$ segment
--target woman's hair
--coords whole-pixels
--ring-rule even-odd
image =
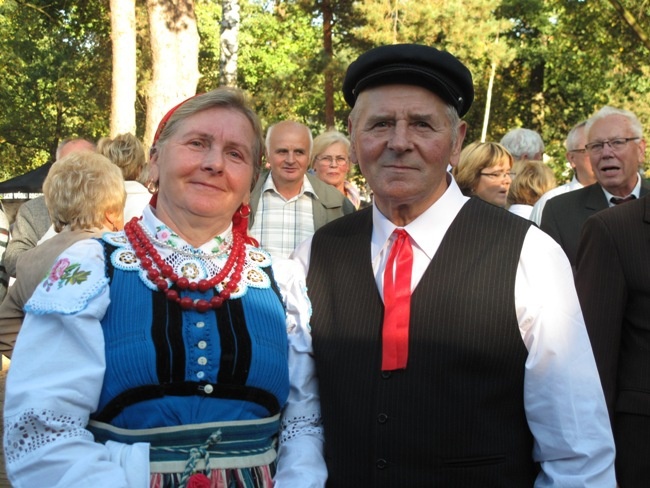
[[[254,184],[261,169],[261,163],[264,150],[264,143],[262,126],[259,118],[250,105],[246,96],[242,90],[230,87],[221,87],[209,92],[197,95],[186,100],[174,108],[166,115],[157,131],[152,150],[152,154],[160,149],[177,130],[182,121],[196,113],[217,107],[231,109],[241,113],[250,121],[254,134],[254,138],[251,142],[254,174],[252,184]]]
[[[137,137],[130,133],[124,133],[117,136],[113,139],[106,137],[99,140],[97,144],[97,151],[106,157],[120,168],[122,172],[124,180],[138,180],[140,175],[147,163],[145,149],[143,144]]]
[[[507,197],[508,205],[517,204],[534,205],[542,195],[556,186],[556,181],[552,170],[545,163],[538,161],[527,161],[519,163],[517,173],[511,183]]]
[[[311,167],[313,168],[318,157],[330,146],[336,143],[340,143],[344,145],[347,154],[349,153],[350,143],[349,139],[342,133],[335,130],[331,130],[320,134],[315,138],[313,142]]]
[[[57,233],[68,224],[73,230],[80,229],[100,228],[104,225],[106,212],[123,212],[126,196],[123,177],[120,169],[107,158],[95,152],[81,151],[69,154],[53,164],[43,184],[43,193],[50,217]]]
[[[494,166],[505,160],[511,169],[513,165],[513,158],[506,148],[500,144],[495,142],[473,142],[464,148],[461,152],[458,164],[453,168],[452,173],[459,187],[464,195],[470,195],[478,185],[483,170]]]

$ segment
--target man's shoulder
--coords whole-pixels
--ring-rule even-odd
[[[47,213],[47,208],[44,197],[42,195],[35,198],[28,200],[21,205],[17,213],[25,214],[26,213],[39,213],[43,212]]]
[[[316,193],[320,196],[321,194],[331,196],[336,196],[338,199],[338,196],[344,197],[344,195],[335,188],[319,179],[318,177],[307,172],[304,177],[308,180],[311,185]]]
[[[252,193],[252,194],[261,193],[261,191],[264,185],[270,174],[270,171],[263,171],[259,176],[253,188]]]
[[[372,206],[368,206],[352,213],[344,215],[335,219],[330,221],[316,231],[314,237],[320,234],[326,233],[348,235],[353,232],[359,231],[365,228],[372,228]]]
[[[596,184],[581,188],[564,192],[553,197],[546,202],[545,212],[547,208],[551,210],[561,208],[565,211],[570,210],[572,205],[585,201],[596,191],[602,192],[600,185]]]
[[[333,186],[326,183],[321,180],[316,176],[307,173],[305,176],[308,180],[319,199],[325,202],[335,203],[337,206],[344,205],[344,201],[348,201],[346,196]]]

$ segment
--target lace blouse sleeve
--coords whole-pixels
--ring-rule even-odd
[[[291,386],[289,398],[282,414],[278,468],[274,479],[276,488],[291,487],[321,487],[325,485],[327,473],[323,456],[323,432],[317,379],[313,357],[309,321],[311,314],[311,305],[308,299],[304,273],[297,263],[287,260],[281,260],[273,264],[274,274],[283,296],[287,313],[287,327],[289,342],[289,367]]]
[[[126,449],[134,451],[133,458],[142,460],[141,446],[107,446],[95,443],[92,434],[85,429],[90,414],[96,409],[102,385],[105,365],[103,336],[100,321],[109,303],[108,287],[105,278],[103,249],[97,241],[85,240],[75,244],[59,258],[50,274],[37,289],[28,303],[26,316],[15,347],[6,387],[4,427],[4,444],[7,472],[13,487],[49,486],[54,487],[107,487],[147,486],[148,482],[131,484],[120,461]],[[148,474],[148,453],[143,467]]]

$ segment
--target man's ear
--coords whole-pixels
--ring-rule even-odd
[[[350,117],[348,117],[348,132],[350,141],[349,154],[349,159],[352,164],[358,164],[355,147],[354,141],[353,130],[353,126],[352,121]]]
[[[467,127],[467,123],[464,121],[460,121],[459,127],[458,127],[456,140],[451,152],[449,164],[450,166],[454,167],[458,164],[463,145],[464,140],[466,135]]]

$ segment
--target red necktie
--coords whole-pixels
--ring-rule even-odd
[[[413,253],[408,233],[402,229],[396,229],[393,234],[397,236],[391,247],[384,273],[384,285],[383,289],[385,310],[382,334],[382,370],[387,371],[405,368],[407,363],[411,289],[411,279],[413,260]]]

